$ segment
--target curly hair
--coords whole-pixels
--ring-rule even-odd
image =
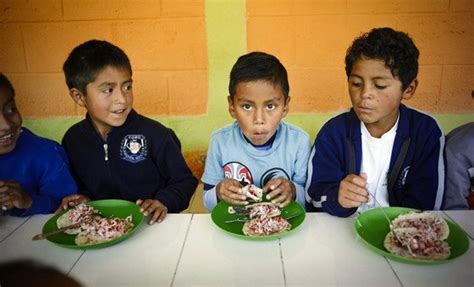
[[[123,50],[116,46],[106,41],[98,40],[90,40],[74,48],[63,65],[63,69],[68,87],[70,88],[76,88],[84,94],[86,94],[86,85],[93,82],[99,73],[109,66],[126,69],[132,74],[132,69],[129,59]]]
[[[393,30],[392,28],[386,27],[382,28],[375,28],[359,37],[355,39],[347,51],[345,59],[345,68],[347,77],[349,78],[354,64],[359,59],[364,58],[380,60],[384,61],[385,65],[391,70],[392,75],[400,80],[402,84],[402,90],[405,90],[414,79],[416,79],[418,71],[418,65],[419,51],[410,37],[406,33]]]
[[[275,56],[262,52],[252,52],[238,58],[231,71],[230,76],[229,93],[232,100],[236,92],[236,88],[239,83],[261,80],[266,80],[270,82],[274,85],[280,87],[283,93],[286,102],[289,94],[289,87],[287,71],[281,63]]]

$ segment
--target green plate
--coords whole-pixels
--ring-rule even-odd
[[[132,220],[134,227],[127,233],[110,241],[94,244],[83,246],[76,245],[74,241],[76,235],[70,235],[63,233],[56,234],[49,237],[46,239],[60,246],[75,249],[86,249],[107,247],[117,243],[125,239],[135,231],[142,221],[144,217],[139,208],[135,203],[129,201],[114,199],[106,200],[91,201],[87,203],[100,211],[103,216],[108,217],[115,216],[121,218],[125,218],[130,215],[132,215]],[[49,219],[44,225],[42,231],[44,233],[56,230],[58,229],[56,222],[58,217],[66,212],[66,209],[58,214],[56,214]]]
[[[447,219],[445,219],[449,227],[449,235],[446,241],[451,248],[451,254],[449,258],[444,260],[428,260],[424,259],[408,258],[392,254],[385,249],[383,243],[386,235],[390,230],[389,225],[382,211],[382,208],[376,208],[367,211],[359,215],[355,222],[355,230],[359,237],[374,251],[382,255],[391,259],[406,263],[417,264],[438,264],[448,262],[464,254],[469,248],[469,240],[463,230],[458,225]],[[391,221],[400,214],[405,213],[414,209],[395,207],[385,207],[383,209]]]
[[[213,208],[211,213],[211,217],[213,221],[218,227],[227,232],[235,236],[243,239],[254,240],[270,240],[282,237],[292,232],[296,229],[301,225],[305,218],[305,211],[303,207],[296,202],[292,201],[291,203],[282,209],[282,217],[286,217],[298,214],[299,215],[288,220],[291,224],[291,229],[286,232],[281,233],[272,235],[255,237],[251,236],[247,236],[243,234],[242,230],[244,223],[242,222],[229,223],[225,223],[224,221],[236,219],[245,217],[244,215],[230,214],[229,215],[228,210],[229,204],[225,202],[220,202]]]

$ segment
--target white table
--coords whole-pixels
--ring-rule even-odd
[[[390,260],[373,252],[358,239],[354,230],[354,217],[339,218],[323,213],[308,213],[305,221],[298,230],[278,240],[266,241],[254,241],[242,240],[226,233],[214,226],[208,214],[170,214],[163,223],[150,226],[144,223],[129,239],[108,248],[93,250],[73,250],[59,247],[47,241],[31,241],[32,236],[40,231],[49,216],[38,215],[22,220],[12,217],[1,218],[0,225],[4,239],[0,244],[0,262],[23,258],[29,258],[55,267],[79,281],[86,286],[348,286],[474,286],[473,266],[474,244],[471,238],[469,251],[463,256],[445,264],[435,265],[417,265],[405,264]],[[448,213],[462,228],[466,216],[453,211]],[[10,232],[4,232],[2,227],[6,227]]]

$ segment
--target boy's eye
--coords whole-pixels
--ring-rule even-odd
[[[243,108],[241,109],[244,109],[246,111],[250,111],[252,108],[253,107],[249,104],[244,104],[240,106]]]
[[[374,84],[376,85],[374,86],[378,89],[384,89],[388,86],[380,85]]]
[[[360,87],[361,85],[361,83],[359,82],[350,82],[351,86],[356,87]]]
[[[266,107],[267,110],[271,111],[275,109],[276,107],[276,105],[274,104],[268,104]]]
[[[9,106],[11,107],[6,107],[5,110],[6,114],[9,115],[13,114],[17,112],[17,110],[16,106]]]
[[[109,88],[102,91],[107,94],[111,94],[113,92],[113,88]]]
[[[132,85],[130,84],[126,85],[124,87],[125,92],[126,91],[131,91],[132,89]]]

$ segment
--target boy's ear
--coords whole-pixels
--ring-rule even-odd
[[[416,79],[414,79],[405,90],[402,95],[402,99],[407,100],[411,98],[414,94],[418,85],[418,80]]]
[[[85,107],[86,105],[84,100],[84,96],[82,92],[75,88],[71,88],[69,91],[69,94],[76,104],[77,104],[82,107]]]
[[[232,117],[235,118],[235,109],[234,107],[232,98],[229,96],[227,97],[229,108],[228,107],[229,111],[229,112]]]

